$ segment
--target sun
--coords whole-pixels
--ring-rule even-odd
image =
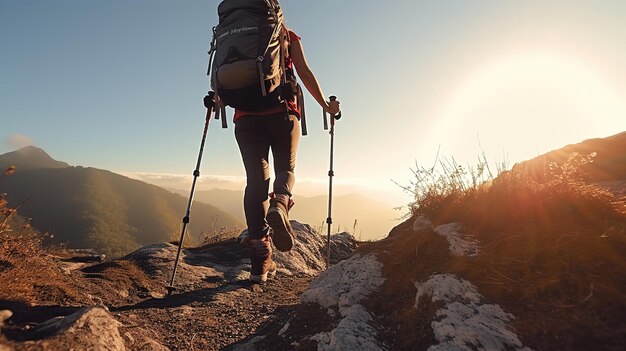
[[[626,130],[626,99],[590,64],[567,56],[543,53],[530,53],[500,58],[490,62],[476,70],[452,92],[443,106],[437,130],[433,135],[448,152],[457,155],[469,152],[468,159],[475,158],[479,141],[483,149],[493,155],[507,155],[508,161],[517,162],[557,148],[589,138],[606,136]]]

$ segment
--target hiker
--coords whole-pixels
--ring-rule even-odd
[[[223,0],[218,7],[219,24],[213,28],[208,71],[212,89],[204,99],[204,104],[207,109],[206,119],[192,186],[170,283],[166,288],[169,296],[176,290],[174,283],[197,180],[200,174],[200,166],[209,122],[213,112],[216,119],[222,117],[222,127],[226,127],[225,105],[235,108],[235,134],[246,172],[247,182],[244,198],[244,206],[248,235],[245,241],[249,247],[251,262],[251,282],[265,282],[268,274],[276,272],[276,265],[272,259],[272,241],[279,251],[289,251],[294,245],[294,235],[287,216],[292,203],[291,198],[295,180],[294,171],[300,131],[300,118],[305,123],[303,94],[295,75],[296,71],[307,89],[327,114],[335,115],[339,113],[339,103],[334,96],[327,103],[321,88],[306,61],[299,36],[284,24],[282,11],[277,0]],[[269,166],[268,159],[270,148],[273,154],[276,177],[269,202]]]
[[[294,236],[289,221],[288,213],[292,203],[291,198],[295,180],[294,174],[297,150],[301,131],[300,118],[304,116],[302,91],[296,81],[296,74],[313,97],[326,112],[333,115],[339,113],[339,101],[325,101],[321,87],[306,61],[300,37],[285,25],[282,10],[277,0],[224,0],[218,7],[219,23],[214,32],[215,58],[211,69],[212,85],[218,97],[218,104],[234,107],[235,136],[238,144],[246,173],[246,185],[244,197],[244,209],[248,230],[247,243],[250,249],[251,267],[251,282],[264,282],[268,274],[276,272],[276,266],[272,259],[272,242],[279,251],[290,251],[294,244]],[[271,197],[268,196],[270,179],[268,156],[270,149],[273,156],[275,177]]]
[[[278,251],[290,251],[294,242],[292,229],[289,223],[288,215],[295,179],[294,172],[300,133],[300,112],[295,97],[286,104],[259,111],[248,111],[236,110],[234,118],[236,139],[240,150],[246,173],[246,185],[244,199],[244,210],[248,227],[251,265],[250,281],[261,282],[266,281],[268,272],[272,275],[276,270],[276,266],[272,259],[272,239]],[[337,114],[339,110],[339,101],[327,102],[320,86],[306,60],[300,38],[294,31],[285,27],[289,37],[285,67],[289,74],[293,74],[294,67],[301,81],[313,97],[328,114]],[[271,149],[273,155],[275,179],[273,185],[273,195],[268,204],[268,192],[270,175],[267,152]],[[268,234],[271,226],[273,233],[273,238]]]

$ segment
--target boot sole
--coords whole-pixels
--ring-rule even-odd
[[[294,244],[293,233],[290,225],[287,221],[281,210],[277,208],[271,208],[267,215],[267,219],[268,223],[273,230],[273,242],[277,250],[284,252],[290,251]]]

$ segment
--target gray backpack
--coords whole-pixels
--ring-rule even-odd
[[[283,24],[283,14],[277,0],[223,0],[218,7],[219,23],[213,30],[213,39],[211,48],[212,62],[208,68],[213,88],[223,104],[235,108],[247,111],[257,111],[277,106],[294,93],[286,77],[285,58],[288,53],[287,46],[289,35]]]

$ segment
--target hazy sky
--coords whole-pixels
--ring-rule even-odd
[[[385,191],[395,203],[406,199],[390,179],[408,184],[413,163],[431,164],[440,146],[442,154],[472,163],[482,148],[491,160],[517,162],[582,139],[607,136],[626,130],[626,1],[451,1],[283,0],[287,23],[302,36],[305,53],[325,92],[340,96],[344,116],[337,128],[335,170],[337,184],[367,186],[376,197]],[[203,97],[208,88],[206,69],[211,28],[216,24],[216,1],[111,0],[105,1],[63,0],[50,1],[0,0],[0,141],[0,154],[29,143],[42,147],[55,158],[69,163],[129,173],[150,173],[152,178],[191,174],[195,164],[204,118]],[[328,167],[328,134],[322,131],[321,110],[309,96],[307,106],[310,135],[302,139],[297,168],[302,192],[313,193],[324,189]],[[216,122],[210,129],[201,173],[237,181],[244,175],[232,128],[223,131]]]

